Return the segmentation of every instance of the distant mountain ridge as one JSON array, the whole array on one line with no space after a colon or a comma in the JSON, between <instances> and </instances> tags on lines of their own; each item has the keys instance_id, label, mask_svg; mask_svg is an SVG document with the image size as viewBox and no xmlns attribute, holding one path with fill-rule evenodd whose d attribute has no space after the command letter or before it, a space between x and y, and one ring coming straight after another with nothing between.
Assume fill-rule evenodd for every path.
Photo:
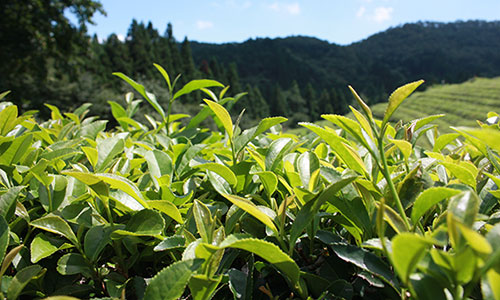
<instances>
[{"instance_id":1,"label":"distant mountain ridge","mask_svg":"<svg viewBox=\"0 0 500 300\"><path fill-rule=\"evenodd\" d=\"M500 75L500 21L461 21L452 23L422 22L407 24L392 28L361 41L345 46L341 46L314 38L300 36L271 39L267 38L251 39L242 43L214 44L191 42L192 55L197 65L214 58L221 64L235 63L242 83L259 86L266 95L272 81L287 89L295 79L301 87L309 83L317 90L335 88L345 91L348 84L352 85L372 103L385 101L388 94L398 86L413 80L424 79L429 84L441 82L461 82L475 76L492 77Z\"/></svg>"}]
</instances>

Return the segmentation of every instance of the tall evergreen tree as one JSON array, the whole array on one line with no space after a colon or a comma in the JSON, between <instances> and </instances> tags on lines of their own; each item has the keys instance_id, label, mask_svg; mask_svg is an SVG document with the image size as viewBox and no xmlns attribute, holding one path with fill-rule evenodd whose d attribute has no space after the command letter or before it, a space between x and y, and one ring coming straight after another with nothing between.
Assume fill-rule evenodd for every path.
<instances>
[{"instance_id":1,"label":"tall evergreen tree","mask_svg":"<svg viewBox=\"0 0 500 300\"><path fill-rule=\"evenodd\" d=\"M182 43L181 46L181 51L182 67L183 65L182 72L183 76L191 80L197 78L198 76L195 66L191 51L190 43L189 43L187 36Z\"/></svg>"},{"instance_id":2,"label":"tall evergreen tree","mask_svg":"<svg viewBox=\"0 0 500 300\"><path fill-rule=\"evenodd\" d=\"M308 105L308 112L311 119L313 121L317 120L319 117L320 112L321 114L322 107L320 107L319 100L317 97L316 92L313 87L311 83L309 82L306 86L304 94L304 98Z\"/></svg>"},{"instance_id":3,"label":"tall evergreen tree","mask_svg":"<svg viewBox=\"0 0 500 300\"><path fill-rule=\"evenodd\" d=\"M290 114L290 108L287 104L286 98L279 84L275 83L274 87L273 87L271 100L270 107L271 114L274 116L289 116Z\"/></svg>"}]
</instances>

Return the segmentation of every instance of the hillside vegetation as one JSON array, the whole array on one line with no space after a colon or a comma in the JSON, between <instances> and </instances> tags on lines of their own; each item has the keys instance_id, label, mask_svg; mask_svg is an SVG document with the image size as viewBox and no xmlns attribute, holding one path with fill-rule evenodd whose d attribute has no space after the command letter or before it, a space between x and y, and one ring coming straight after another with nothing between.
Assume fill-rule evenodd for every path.
<instances>
[{"instance_id":1,"label":"hillside vegetation","mask_svg":"<svg viewBox=\"0 0 500 300\"><path fill-rule=\"evenodd\" d=\"M460 84L455 84L435 85L422 92L418 92L409 97L406 101L405 105L398 110L392 117L391 121L397 121L401 120L405 122L431 115L438 114L445 114L445 116L433 122L439 125L439 129L445 131L449 131L449 126L476 126L476 120L483 120L488 112L496 111L500 111L500 77L491 79L483 78L476 78ZM372 110L376 118L382 119L384 114L386 104L382 103L373 106Z\"/></svg>"},{"instance_id":2,"label":"hillside vegetation","mask_svg":"<svg viewBox=\"0 0 500 300\"><path fill-rule=\"evenodd\" d=\"M462 82L476 76L487 77L500 76L500 22L473 21L449 23L422 22L402 25L377 34L357 43L343 46L309 37L300 36L274 39L263 38L251 39L242 43L208 44L189 41L187 37L180 41L175 39L173 25L169 24L163 34L150 24L132 20L126 38L121 40L115 33L103 40L88 35L85 24L90 23L94 14L103 10L97 1L83 1L73 4L57 0L37 2L30 6L11 0L0 3L0 40L5 41L0 52L0 91L11 90L10 99L25 110L40 110L42 117L49 118L50 111L42 104L48 103L71 111L87 101L93 103L92 112L108 119L112 118L107 101L119 101L128 88L110 74L120 72L133 76L150 91L156 94L160 103L169 97L162 78L152 70L153 62L162 65L174 77L182 73L178 83L185 84L193 79L210 78L229 86L233 96L243 92L249 93L229 109L236 116L246 109L240 123L243 128L251 127L270 114L288 117L287 127L297 126L298 121L318 121L322 113L346 114L353 99L347 88L349 84L355 87L369 105L384 101L393 89L407 82L424 78L427 87L443 81L453 83ZM198 113L200 92L195 92L173 106L172 111L194 115ZM81 11L79 27L70 23L64 14L65 9ZM140 113L155 113L149 108L141 107Z\"/></svg>"}]
</instances>

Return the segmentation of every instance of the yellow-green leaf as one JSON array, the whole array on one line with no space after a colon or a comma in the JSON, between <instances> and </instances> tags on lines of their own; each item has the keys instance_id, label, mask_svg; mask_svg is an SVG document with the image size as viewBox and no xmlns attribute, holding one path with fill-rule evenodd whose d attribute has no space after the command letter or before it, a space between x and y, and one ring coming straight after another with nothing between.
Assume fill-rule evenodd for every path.
<instances>
[{"instance_id":1,"label":"yellow-green leaf","mask_svg":"<svg viewBox=\"0 0 500 300\"><path fill-rule=\"evenodd\" d=\"M265 225L269 227L273 232L277 233L278 231L271 218L266 214L259 209L254 203L247 199L234 195L227 195L222 195L235 205L242 209L246 212L253 216Z\"/></svg>"},{"instance_id":2,"label":"yellow-green leaf","mask_svg":"<svg viewBox=\"0 0 500 300\"><path fill-rule=\"evenodd\" d=\"M419 86L425 81L420 80L405 85L400 87L393 92L390 96L388 105L385 112L382 125L385 125L389 120L392 115L402 102Z\"/></svg>"},{"instance_id":3,"label":"yellow-green leaf","mask_svg":"<svg viewBox=\"0 0 500 300\"><path fill-rule=\"evenodd\" d=\"M233 135L233 124L230 116L226 109L221 105L213 101L205 99L206 100L204 100L217 117L218 117L227 133L230 139L232 139Z\"/></svg>"}]
</instances>

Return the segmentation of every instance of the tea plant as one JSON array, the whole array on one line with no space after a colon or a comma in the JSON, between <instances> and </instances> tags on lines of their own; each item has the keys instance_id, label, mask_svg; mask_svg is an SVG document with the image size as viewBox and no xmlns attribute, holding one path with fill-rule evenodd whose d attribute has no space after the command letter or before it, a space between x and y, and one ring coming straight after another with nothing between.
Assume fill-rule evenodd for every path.
<instances>
[{"instance_id":1,"label":"tea plant","mask_svg":"<svg viewBox=\"0 0 500 300\"><path fill-rule=\"evenodd\" d=\"M498 222L500 132L497 115L489 114L489 123L479 123L480 128L453 128L454 133L439 135L432 122L443 115L430 116L394 126L387 122L399 106L423 81L413 82L398 89L391 95L382 121L375 119L370 109L351 87L361 111L351 107L355 119L337 115L322 115L333 127L300 123L311 132L303 137L281 131L282 117L265 118L254 128L242 130L226 109L244 95L226 97L228 88L213 80L193 80L178 90L163 67L156 65L168 87L166 110L145 87L121 73L115 74L127 82L155 109L159 117L147 116L148 125L134 119L142 100L135 100L132 93L127 94L123 103L109 101L117 126L106 131L106 121L87 116L88 104L66 114L50 104L51 120L38 122L31 111L19 116L16 105L5 101L0 104L0 257L3 261L0 273L2 298L49 298L61 295L81 298L156 299L192 298L197 299L353 299L500 299L500 228ZM197 90L206 95L199 113L193 117L171 113L172 103ZM199 127L206 118L212 118L219 130L215 131ZM424 137L428 139L433 149L422 149L417 142ZM190 118L184 125L178 120Z\"/></svg>"}]
</instances>

